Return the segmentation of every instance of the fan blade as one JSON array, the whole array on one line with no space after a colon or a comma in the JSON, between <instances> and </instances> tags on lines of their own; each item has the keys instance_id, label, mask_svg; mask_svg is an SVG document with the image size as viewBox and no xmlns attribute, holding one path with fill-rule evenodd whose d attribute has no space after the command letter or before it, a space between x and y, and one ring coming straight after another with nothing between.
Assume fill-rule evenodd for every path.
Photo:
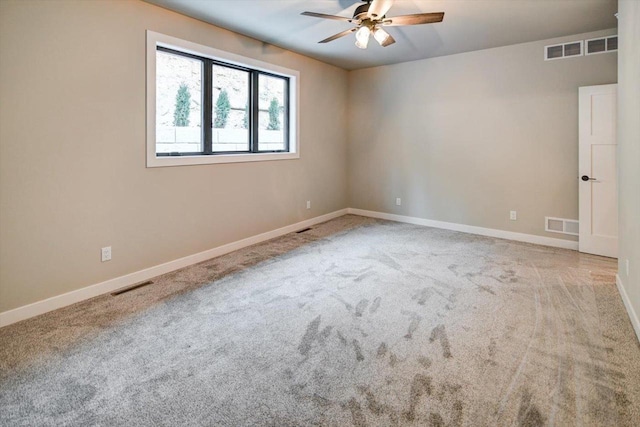
<instances>
[{"instance_id":1,"label":"fan blade","mask_svg":"<svg viewBox=\"0 0 640 427\"><path fill-rule=\"evenodd\" d=\"M367 14L368 17L372 19L379 19L383 17L388 11L392 6L394 2L393 0L373 0L370 5Z\"/></svg>"},{"instance_id":2,"label":"fan blade","mask_svg":"<svg viewBox=\"0 0 640 427\"><path fill-rule=\"evenodd\" d=\"M382 47L386 47L390 45L395 43L396 42L394 38L389 34L385 41L381 44Z\"/></svg>"},{"instance_id":3,"label":"fan blade","mask_svg":"<svg viewBox=\"0 0 640 427\"><path fill-rule=\"evenodd\" d=\"M408 15L399 16L385 19L381 23L385 26L393 26L416 25L433 23L442 22L444 17L444 12L437 13L424 13Z\"/></svg>"},{"instance_id":4,"label":"fan blade","mask_svg":"<svg viewBox=\"0 0 640 427\"><path fill-rule=\"evenodd\" d=\"M317 43L327 43L347 35L356 31L359 28L351 28L353 29L346 30L329 37Z\"/></svg>"},{"instance_id":5,"label":"fan blade","mask_svg":"<svg viewBox=\"0 0 640 427\"><path fill-rule=\"evenodd\" d=\"M301 15L309 16L314 17L326 19L338 20L346 22L351 22L354 21L350 18L340 16L324 14L320 13L310 12L302 12Z\"/></svg>"}]
</instances>

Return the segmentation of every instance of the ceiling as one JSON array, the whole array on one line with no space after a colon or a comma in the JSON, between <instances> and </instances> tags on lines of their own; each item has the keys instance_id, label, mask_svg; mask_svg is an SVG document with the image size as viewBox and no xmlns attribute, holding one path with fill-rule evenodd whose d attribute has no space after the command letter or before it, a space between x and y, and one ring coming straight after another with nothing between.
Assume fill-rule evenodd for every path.
<instances>
[{"instance_id":1,"label":"ceiling","mask_svg":"<svg viewBox=\"0 0 640 427\"><path fill-rule=\"evenodd\" d=\"M387 17L426 12L446 12L442 23L402 27L388 27L387 30L398 42L385 48L373 42L364 50L356 48L353 34L326 44L317 44L320 40L352 27L349 23L299 15L303 10L351 17L355 8L363 2L356 0L144 0L180 13L349 70L421 59L551 38L616 27L617 0L396 0Z\"/></svg>"}]
</instances>

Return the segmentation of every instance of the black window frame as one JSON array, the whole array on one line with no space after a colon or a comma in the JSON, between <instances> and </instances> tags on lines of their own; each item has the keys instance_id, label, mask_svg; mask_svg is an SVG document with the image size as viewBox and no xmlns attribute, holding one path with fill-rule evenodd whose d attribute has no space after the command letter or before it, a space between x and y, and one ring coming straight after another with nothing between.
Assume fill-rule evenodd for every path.
<instances>
[{"instance_id":1,"label":"black window frame","mask_svg":"<svg viewBox=\"0 0 640 427\"><path fill-rule=\"evenodd\" d=\"M202 84L203 88L202 95L202 135L202 151L190 152L169 152L161 153L157 152L157 139L155 151L156 157L171 157L250 154L290 153L290 77L248 67L242 66L157 45L156 50L156 56L158 51L198 60L203 63ZM213 151L213 69L213 65L249 72L249 118L248 122L249 144L249 149L244 151ZM260 75L282 79L284 83L283 127L284 149L280 150L260 150L259 131L259 79Z\"/></svg>"}]
</instances>

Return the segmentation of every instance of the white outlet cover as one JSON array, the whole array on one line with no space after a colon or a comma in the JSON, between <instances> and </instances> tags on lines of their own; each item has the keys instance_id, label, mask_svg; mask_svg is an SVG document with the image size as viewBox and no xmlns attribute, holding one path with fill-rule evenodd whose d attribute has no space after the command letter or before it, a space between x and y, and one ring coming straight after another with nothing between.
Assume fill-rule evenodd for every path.
<instances>
[{"instance_id":1,"label":"white outlet cover","mask_svg":"<svg viewBox=\"0 0 640 427\"><path fill-rule=\"evenodd\" d=\"M401 198L396 198L396 204L397 206L401 206Z\"/></svg>"},{"instance_id":2,"label":"white outlet cover","mask_svg":"<svg viewBox=\"0 0 640 427\"><path fill-rule=\"evenodd\" d=\"M510 220L517 220L517 212L515 211L510 211Z\"/></svg>"},{"instance_id":3,"label":"white outlet cover","mask_svg":"<svg viewBox=\"0 0 640 427\"><path fill-rule=\"evenodd\" d=\"M110 246L108 247L103 247L101 250L101 261L103 262L111 260L112 255L111 252L111 248Z\"/></svg>"},{"instance_id":4,"label":"white outlet cover","mask_svg":"<svg viewBox=\"0 0 640 427\"><path fill-rule=\"evenodd\" d=\"M306 207L307 209L311 209L311 201L307 201L306 203Z\"/></svg>"}]
</instances>

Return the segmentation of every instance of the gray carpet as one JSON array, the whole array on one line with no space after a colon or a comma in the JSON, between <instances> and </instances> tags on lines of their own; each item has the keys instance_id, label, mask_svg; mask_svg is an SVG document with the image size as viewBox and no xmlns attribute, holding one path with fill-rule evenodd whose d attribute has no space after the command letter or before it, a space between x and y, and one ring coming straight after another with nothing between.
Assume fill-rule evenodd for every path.
<instances>
[{"instance_id":1,"label":"gray carpet","mask_svg":"<svg viewBox=\"0 0 640 427\"><path fill-rule=\"evenodd\" d=\"M383 426L390 425L637 425L640 418L640 349L614 283L615 261L575 252L346 215L301 234L295 233L154 279L155 284L118 296L104 296L0 329L0 425L64 425L177 425L272 426L327 425Z\"/></svg>"}]
</instances>

